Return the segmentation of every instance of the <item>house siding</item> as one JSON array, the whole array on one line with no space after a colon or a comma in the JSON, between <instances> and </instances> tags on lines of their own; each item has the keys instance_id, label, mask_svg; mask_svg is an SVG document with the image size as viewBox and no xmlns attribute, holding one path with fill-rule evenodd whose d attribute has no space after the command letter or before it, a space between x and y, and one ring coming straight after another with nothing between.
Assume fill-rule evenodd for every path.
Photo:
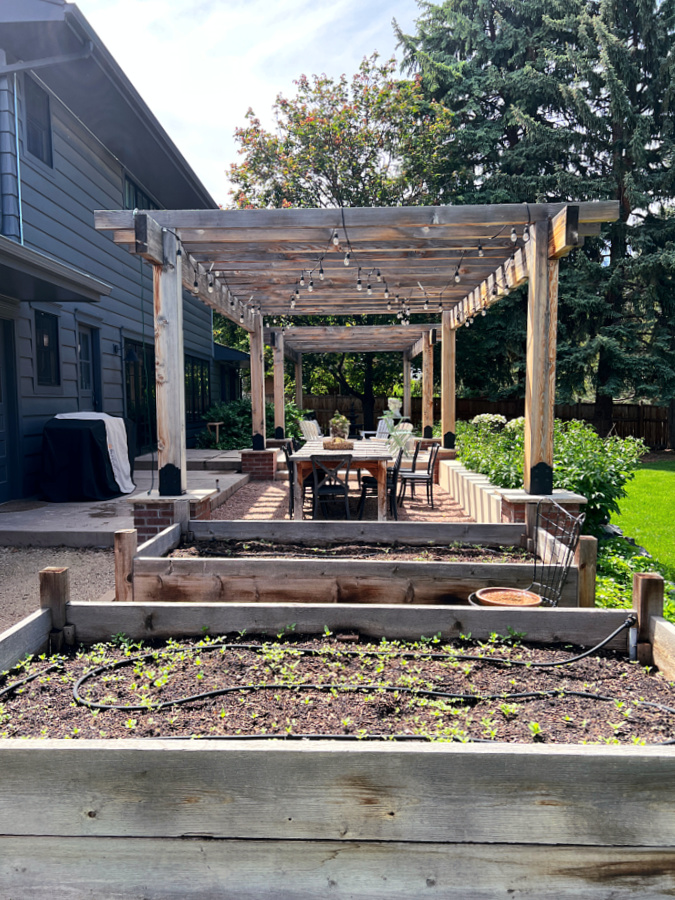
<instances>
[{"instance_id":1,"label":"house siding","mask_svg":"<svg viewBox=\"0 0 675 900\"><path fill-rule=\"evenodd\" d=\"M49 167L26 152L24 122L25 74L17 78L20 126L21 180L24 242L27 247L41 251L113 286L112 294L99 303L19 304L13 317L16 348L19 424L19 434L9 438L18 441L23 470L20 496L38 492L41 461L42 432L45 421L57 413L76 411L80 408L77 343L79 324L99 330L100 393L99 410L117 416L125 414L123 339L154 341L152 268L113 243L110 235L95 231L93 210L123 208L125 169L122 162L112 155L50 91L53 167ZM58 388L39 387L35 370L35 311L36 307L59 317L59 341L61 384ZM184 298L184 352L209 360L213 382L215 373L212 356L211 310L187 294ZM48 90L35 76L31 76L44 90ZM129 173L142 189L144 184ZM5 143L14 136L5 134Z\"/></svg>"}]
</instances>

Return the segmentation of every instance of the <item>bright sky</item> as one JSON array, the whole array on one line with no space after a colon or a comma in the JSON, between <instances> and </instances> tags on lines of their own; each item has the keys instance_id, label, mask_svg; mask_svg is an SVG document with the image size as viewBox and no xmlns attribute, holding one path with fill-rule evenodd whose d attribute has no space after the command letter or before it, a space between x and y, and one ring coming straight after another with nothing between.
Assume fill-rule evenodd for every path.
<instances>
[{"instance_id":1,"label":"bright sky","mask_svg":"<svg viewBox=\"0 0 675 900\"><path fill-rule=\"evenodd\" d=\"M414 0L76 0L78 6L218 203L229 206L227 170L238 159L233 130L245 124L246 111L251 106L267 128L273 127L272 105L278 93L293 96L293 80L299 76L325 73L334 78L355 73L363 57L377 50L384 59L396 54L396 43L391 20L395 18L404 32L412 33L419 10Z\"/></svg>"}]
</instances>

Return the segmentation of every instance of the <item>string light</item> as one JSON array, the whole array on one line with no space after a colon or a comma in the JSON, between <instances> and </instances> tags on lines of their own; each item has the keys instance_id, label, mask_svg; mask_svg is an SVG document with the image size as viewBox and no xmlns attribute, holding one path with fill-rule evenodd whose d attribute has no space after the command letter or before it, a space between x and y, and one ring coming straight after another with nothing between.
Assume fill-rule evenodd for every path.
<instances>
[{"instance_id":1,"label":"string light","mask_svg":"<svg viewBox=\"0 0 675 900\"><path fill-rule=\"evenodd\" d=\"M386 282L385 281L384 293L384 297L385 299L389 299L389 295L390 297L388 286Z\"/></svg>"},{"instance_id":2,"label":"string light","mask_svg":"<svg viewBox=\"0 0 675 900\"><path fill-rule=\"evenodd\" d=\"M195 296L199 294L199 284L198 277L196 271L195 272L192 294L193 293Z\"/></svg>"},{"instance_id":3,"label":"string light","mask_svg":"<svg viewBox=\"0 0 675 900\"><path fill-rule=\"evenodd\" d=\"M319 275L319 280L322 281L324 280L324 271L322 267L322 265L320 262Z\"/></svg>"},{"instance_id":4,"label":"string light","mask_svg":"<svg viewBox=\"0 0 675 900\"><path fill-rule=\"evenodd\" d=\"M339 236L337 231L335 231L333 235L332 241L333 245L337 247L339 244Z\"/></svg>"},{"instance_id":5,"label":"string light","mask_svg":"<svg viewBox=\"0 0 675 900\"><path fill-rule=\"evenodd\" d=\"M524 243L525 243L529 242L530 238L530 236L529 225L526 225L523 232L522 239Z\"/></svg>"},{"instance_id":6,"label":"string light","mask_svg":"<svg viewBox=\"0 0 675 900\"><path fill-rule=\"evenodd\" d=\"M303 272L301 274L299 282L300 286L304 287L305 285L304 269Z\"/></svg>"},{"instance_id":7,"label":"string light","mask_svg":"<svg viewBox=\"0 0 675 900\"><path fill-rule=\"evenodd\" d=\"M299 300L300 294L299 296L299 291L297 282L296 281L295 294L295 299L296 301Z\"/></svg>"},{"instance_id":8,"label":"string light","mask_svg":"<svg viewBox=\"0 0 675 900\"><path fill-rule=\"evenodd\" d=\"M479 242L478 247L478 256L482 258L485 254L483 247L481 242Z\"/></svg>"},{"instance_id":9,"label":"string light","mask_svg":"<svg viewBox=\"0 0 675 900\"><path fill-rule=\"evenodd\" d=\"M358 292L362 291L362 290L361 268L361 267L358 268L357 277L356 288Z\"/></svg>"},{"instance_id":10,"label":"string light","mask_svg":"<svg viewBox=\"0 0 675 900\"><path fill-rule=\"evenodd\" d=\"M368 280L367 285L367 295L370 296L372 295L372 287L370 281L371 280Z\"/></svg>"},{"instance_id":11,"label":"string light","mask_svg":"<svg viewBox=\"0 0 675 900\"><path fill-rule=\"evenodd\" d=\"M350 253L351 252L347 251L344 258L344 264L347 268L350 264Z\"/></svg>"},{"instance_id":12,"label":"string light","mask_svg":"<svg viewBox=\"0 0 675 900\"><path fill-rule=\"evenodd\" d=\"M310 278L308 285L308 291L309 293L313 292L314 288L314 283L312 279Z\"/></svg>"},{"instance_id":13,"label":"string light","mask_svg":"<svg viewBox=\"0 0 675 900\"><path fill-rule=\"evenodd\" d=\"M483 308L481 311L481 316L484 317L486 316L486 310Z\"/></svg>"},{"instance_id":14,"label":"string light","mask_svg":"<svg viewBox=\"0 0 675 900\"><path fill-rule=\"evenodd\" d=\"M517 233L515 227L512 227L510 238L512 243L516 243L518 238Z\"/></svg>"},{"instance_id":15,"label":"string light","mask_svg":"<svg viewBox=\"0 0 675 900\"><path fill-rule=\"evenodd\" d=\"M387 310L390 311L391 311L392 306L390 301L388 301L387 304Z\"/></svg>"},{"instance_id":16,"label":"string light","mask_svg":"<svg viewBox=\"0 0 675 900\"><path fill-rule=\"evenodd\" d=\"M379 268L376 272L376 279L379 284L382 280L381 270L380 272Z\"/></svg>"},{"instance_id":17,"label":"string light","mask_svg":"<svg viewBox=\"0 0 675 900\"><path fill-rule=\"evenodd\" d=\"M459 265L458 265L455 271L454 275L454 279L455 283L459 283L461 280Z\"/></svg>"},{"instance_id":18,"label":"string light","mask_svg":"<svg viewBox=\"0 0 675 900\"><path fill-rule=\"evenodd\" d=\"M213 276L209 274L208 287L208 293L213 293L214 289L214 285Z\"/></svg>"},{"instance_id":19,"label":"string light","mask_svg":"<svg viewBox=\"0 0 675 900\"><path fill-rule=\"evenodd\" d=\"M425 298L424 305L424 309L426 312L429 308L429 304L427 299Z\"/></svg>"}]
</instances>

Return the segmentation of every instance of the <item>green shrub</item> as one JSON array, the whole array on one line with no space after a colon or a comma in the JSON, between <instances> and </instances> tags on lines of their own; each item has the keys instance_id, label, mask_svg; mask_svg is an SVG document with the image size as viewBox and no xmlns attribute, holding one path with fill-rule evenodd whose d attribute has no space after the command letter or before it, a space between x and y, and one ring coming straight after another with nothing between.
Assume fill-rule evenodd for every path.
<instances>
[{"instance_id":1,"label":"green shrub","mask_svg":"<svg viewBox=\"0 0 675 900\"><path fill-rule=\"evenodd\" d=\"M556 420L554 427L554 488L582 494L587 498L585 533L597 534L602 524L608 521L612 512L619 512L618 500L625 496L625 486L647 449L642 441L634 438L600 438L590 424L575 420L567 422ZM496 486L507 488L523 488L524 419L515 419L505 424L501 431L495 432L493 424L482 416L470 423L459 422L457 426L457 456L468 469L485 475Z\"/></svg>"},{"instance_id":2,"label":"green shrub","mask_svg":"<svg viewBox=\"0 0 675 900\"><path fill-rule=\"evenodd\" d=\"M208 410L205 417L207 421L224 423L220 428L220 440L216 445L215 436L205 429L197 436L197 446L201 448L214 448L226 450L250 448L252 444L252 418L250 398L243 398L239 400L217 403ZM286 437L301 438L301 432L298 421L302 417L302 413L292 401L285 404ZM266 403L266 437L274 438L274 407L272 403Z\"/></svg>"},{"instance_id":3,"label":"green shrub","mask_svg":"<svg viewBox=\"0 0 675 900\"><path fill-rule=\"evenodd\" d=\"M600 540L598 547L598 557L596 587L596 606L608 608L632 608L632 584L633 574L643 572L657 572L665 576L665 569L652 557L644 554L633 544L624 538L617 537ZM675 586L666 580L664 604L664 616L675 622Z\"/></svg>"}]
</instances>

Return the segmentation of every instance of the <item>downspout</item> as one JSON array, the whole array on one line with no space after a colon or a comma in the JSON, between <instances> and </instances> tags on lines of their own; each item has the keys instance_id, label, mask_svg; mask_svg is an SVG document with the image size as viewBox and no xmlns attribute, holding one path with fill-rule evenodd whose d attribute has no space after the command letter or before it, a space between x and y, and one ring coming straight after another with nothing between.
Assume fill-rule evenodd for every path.
<instances>
[{"instance_id":1,"label":"downspout","mask_svg":"<svg viewBox=\"0 0 675 900\"><path fill-rule=\"evenodd\" d=\"M24 236L22 206L22 187L20 157L19 134L18 104L17 95L17 75L14 71L14 121L16 162L17 176L17 193L19 224L19 236L20 244L24 245Z\"/></svg>"}]
</instances>

